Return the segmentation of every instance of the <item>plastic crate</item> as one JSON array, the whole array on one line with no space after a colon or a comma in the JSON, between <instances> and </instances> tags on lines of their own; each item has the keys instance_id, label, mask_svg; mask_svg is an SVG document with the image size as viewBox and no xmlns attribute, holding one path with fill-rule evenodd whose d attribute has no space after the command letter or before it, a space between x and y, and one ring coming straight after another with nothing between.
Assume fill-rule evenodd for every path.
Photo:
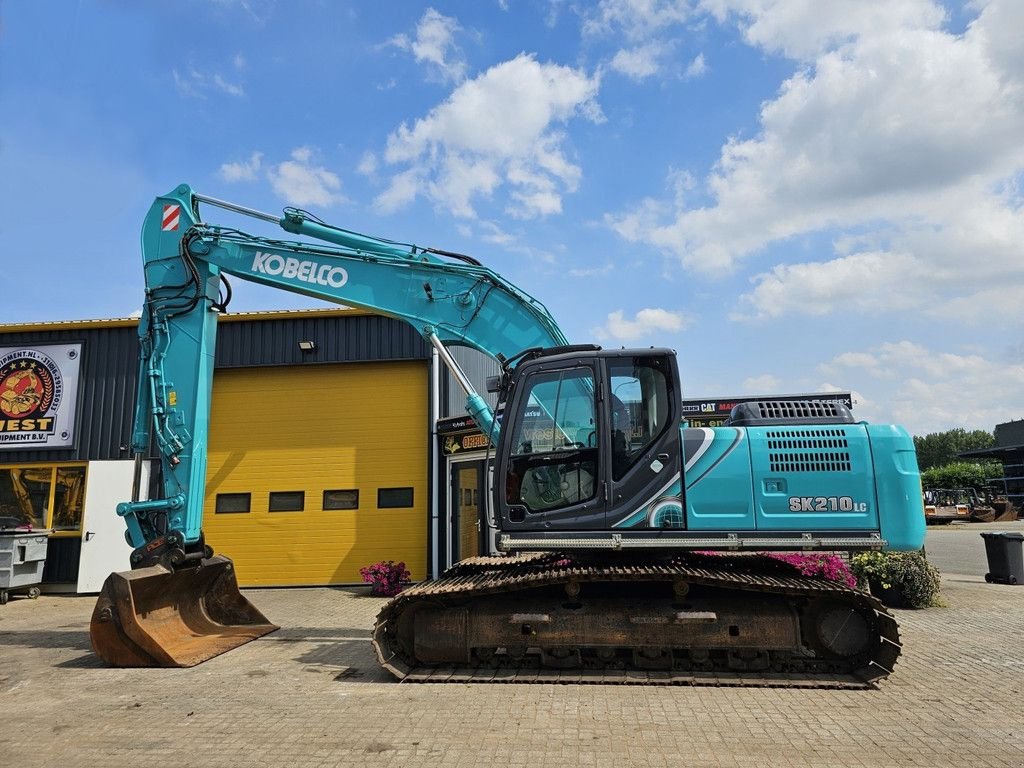
<instances>
[{"instance_id":1,"label":"plastic crate","mask_svg":"<svg viewBox=\"0 0 1024 768\"><path fill-rule=\"evenodd\" d=\"M26 591L30 598L38 597L47 553L49 530L2 530L0 534L0 605L7 604L11 591Z\"/></svg>"}]
</instances>

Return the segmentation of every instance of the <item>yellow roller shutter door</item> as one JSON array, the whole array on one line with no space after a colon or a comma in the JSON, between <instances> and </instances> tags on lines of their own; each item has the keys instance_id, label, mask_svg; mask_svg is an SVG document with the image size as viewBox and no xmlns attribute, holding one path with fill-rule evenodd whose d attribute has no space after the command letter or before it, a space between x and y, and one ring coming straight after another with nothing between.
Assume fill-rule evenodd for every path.
<instances>
[{"instance_id":1,"label":"yellow roller shutter door","mask_svg":"<svg viewBox=\"0 0 1024 768\"><path fill-rule=\"evenodd\" d=\"M318 585L360 582L359 567L382 560L405 561L415 580L426 577L427 470L427 376L424 362L393 362L218 370L214 382L204 527L208 543L235 561L240 585ZM378 509L378 489L412 488L412 507ZM358 491L358 509L324 509L324 491ZM249 512L217 513L217 496L223 494L249 494ZM270 511L270 495L303 491L302 511ZM294 507L295 493L274 498ZM408 490L391 494L401 504L407 503ZM353 494L336 494L334 498L350 502Z\"/></svg>"}]
</instances>

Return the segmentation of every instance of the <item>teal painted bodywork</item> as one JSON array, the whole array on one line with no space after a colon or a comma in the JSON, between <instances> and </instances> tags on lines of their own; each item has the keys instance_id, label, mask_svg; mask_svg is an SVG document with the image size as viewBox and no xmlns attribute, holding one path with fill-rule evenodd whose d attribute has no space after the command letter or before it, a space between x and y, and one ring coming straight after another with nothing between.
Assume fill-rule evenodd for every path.
<instances>
[{"instance_id":1,"label":"teal painted bodywork","mask_svg":"<svg viewBox=\"0 0 1024 768\"><path fill-rule=\"evenodd\" d=\"M133 546L141 547L164 533L157 522L165 514L167 531L188 545L200 541L219 295L222 273L348 306L366 309L409 322L427 337L470 346L503 362L532 347L550 348L565 345L567 340L543 305L486 267L434 253L415 246L371 238L329 226L290 209L278 223L289 232L315 238L332 245L274 240L201 223L193 192L184 184L152 204L141 233L147 299L139 323L141 354L132 448L137 455L147 455L152 444L160 455L163 489L160 499L118 504ZM919 475L912 441L901 427L858 424L837 426L683 429L684 468L638 509L616 510L615 529L718 531L800 531L815 530L877 532L895 549L920 549L925 534ZM470 395L466 408L480 428L496 444L500 431L493 412L480 395Z\"/></svg>"},{"instance_id":2,"label":"teal painted bodywork","mask_svg":"<svg viewBox=\"0 0 1024 768\"><path fill-rule=\"evenodd\" d=\"M669 484L650 501L612 525L613 529L630 528L673 529L684 529L686 525L686 517L682 509L681 494L682 481L680 476L676 475Z\"/></svg>"},{"instance_id":3,"label":"teal painted bodywork","mask_svg":"<svg viewBox=\"0 0 1024 768\"><path fill-rule=\"evenodd\" d=\"M685 526L688 530L780 532L835 531L877 532L889 550L919 551L925 544L925 517L921 499L921 478L911 438L901 426L863 423L813 426L683 428L683 441L687 446L685 471ZM671 490L613 524L613 528L679 528L676 516L651 514L656 509L670 509L672 493L679 494L678 480Z\"/></svg>"},{"instance_id":4,"label":"teal painted bodywork","mask_svg":"<svg viewBox=\"0 0 1024 768\"><path fill-rule=\"evenodd\" d=\"M809 532L876 532L891 550L918 551L924 544L925 527L920 479L912 438L901 426L860 424L809 426L733 427L683 429L683 443L688 445L685 466L685 528L692 531ZM617 522L613 528L678 528L674 517L659 518L651 510L681 503L678 481L673 489Z\"/></svg>"},{"instance_id":5,"label":"teal painted bodywork","mask_svg":"<svg viewBox=\"0 0 1024 768\"><path fill-rule=\"evenodd\" d=\"M876 473L876 491L880 513L881 532L890 549L906 551L920 550L924 545L926 526L922 498L922 487L913 439L904 428L894 425L869 424L864 425L870 440Z\"/></svg>"},{"instance_id":6,"label":"teal painted bodywork","mask_svg":"<svg viewBox=\"0 0 1024 768\"><path fill-rule=\"evenodd\" d=\"M687 527L691 530L754 530L754 517L751 489L749 452L745 430L738 428L716 428L699 431L712 438L703 453L690 457L684 468L685 500L687 515Z\"/></svg>"},{"instance_id":7,"label":"teal painted bodywork","mask_svg":"<svg viewBox=\"0 0 1024 768\"><path fill-rule=\"evenodd\" d=\"M488 268L426 251L416 246L381 240L334 228L289 209L279 223L286 231L328 241L331 245L273 240L201 223L192 189L184 185L153 202L144 222L141 239L147 298L138 327L142 347L132 445L136 455L146 455L152 440L162 463L163 492L161 500L119 504L133 546L139 547L160 536L149 512L166 512L168 530L190 545L200 540L206 468L206 448L215 351L218 294L221 272L351 307L366 309L409 322L426 336L433 333L443 342L467 345L499 359L509 358L528 348L566 345L566 338L542 304ZM483 432L496 440L499 433L492 411L480 395L467 398L467 409Z\"/></svg>"}]
</instances>

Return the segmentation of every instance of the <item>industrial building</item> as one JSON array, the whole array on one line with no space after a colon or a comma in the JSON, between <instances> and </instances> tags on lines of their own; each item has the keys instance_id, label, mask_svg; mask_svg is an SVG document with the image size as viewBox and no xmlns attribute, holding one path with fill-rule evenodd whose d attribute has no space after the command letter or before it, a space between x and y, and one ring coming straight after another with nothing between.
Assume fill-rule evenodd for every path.
<instances>
[{"instance_id":1,"label":"industrial building","mask_svg":"<svg viewBox=\"0 0 1024 768\"><path fill-rule=\"evenodd\" d=\"M218 323L203 528L209 545L234 559L241 586L358 584L360 567L382 560L404 561L416 580L437 575L452 563L485 550L484 533L479 526L489 455L486 438L464 414L464 395L428 344L405 322L359 310L334 309L227 314ZM0 521L53 529L44 580L50 590L96 592L109 572L128 569L129 548L115 505L132 497L133 466L130 447L137 380L137 319L0 325ZM498 368L493 359L465 347L452 347L452 354L481 393ZM752 398L683 401L691 426L718 425L735 403ZM826 395L771 396L776 399L837 399L851 406L849 392Z\"/></svg>"},{"instance_id":2,"label":"industrial building","mask_svg":"<svg viewBox=\"0 0 1024 768\"><path fill-rule=\"evenodd\" d=\"M407 323L354 309L226 315L218 326L204 526L209 544L233 558L243 586L358 583L360 567L382 559L403 560L419 580L446 563L429 562L439 522L431 511L436 494L433 477L431 426L439 406L439 368L428 346ZM131 497L132 467L130 448L138 350L136 319L0 325L0 518L53 530L44 582L83 592L97 591L108 572L127 569L129 549L115 505ZM52 418L25 418L50 413Z\"/></svg>"},{"instance_id":3,"label":"industrial building","mask_svg":"<svg viewBox=\"0 0 1024 768\"><path fill-rule=\"evenodd\" d=\"M995 445L991 448L972 450L959 455L963 458L975 459L986 458L1000 461L1003 466L1003 477L991 479L995 490L1005 495L1018 510L1024 509L1024 419L997 424L994 430Z\"/></svg>"}]
</instances>

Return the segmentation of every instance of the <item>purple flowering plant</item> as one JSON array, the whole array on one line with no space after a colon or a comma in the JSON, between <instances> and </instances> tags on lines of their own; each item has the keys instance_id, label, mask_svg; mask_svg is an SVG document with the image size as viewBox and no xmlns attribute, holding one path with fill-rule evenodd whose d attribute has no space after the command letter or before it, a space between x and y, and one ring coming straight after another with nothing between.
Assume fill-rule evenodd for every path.
<instances>
[{"instance_id":1,"label":"purple flowering plant","mask_svg":"<svg viewBox=\"0 0 1024 768\"><path fill-rule=\"evenodd\" d=\"M798 569L803 575L816 576L832 581L840 583L852 588L857 588L857 580L844 560L839 555L818 553L788 553L774 552L767 554L773 558L788 563Z\"/></svg>"},{"instance_id":2,"label":"purple flowering plant","mask_svg":"<svg viewBox=\"0 0 1024 768\"><path fill-rule=\"evenodd\" d=\"M406 567L405 563L389 560L375 563L360 569L360 573L364 582L371 584L371 594L377 596L385 596L390 597L398 594L404 588L404 584L411 580L411 574Z\"/></svg>"}]
</instances>

